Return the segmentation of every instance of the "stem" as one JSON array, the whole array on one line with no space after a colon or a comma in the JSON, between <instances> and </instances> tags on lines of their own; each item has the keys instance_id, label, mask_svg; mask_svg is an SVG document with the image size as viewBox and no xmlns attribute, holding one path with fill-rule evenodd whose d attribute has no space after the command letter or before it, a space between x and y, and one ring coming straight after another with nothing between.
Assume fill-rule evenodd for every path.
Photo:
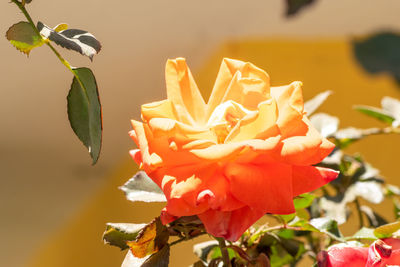
<instances>
[{"instance_id":1,"label":"stem","mask_svg":"<svg viewBox=\"0 0 400 267\"><path fill-rule=\"evenodd\" d=\"M46 43L49 47L54 53L64 66L65 66L70 70L77 80L83 90L84 90L87 96L86 89L85 87L84 87L82 82L77 74L73 71L73 67L70 65L68 61L64 59L58 51L53 47L49 41L46 41ZM36 33L40 38L42 38L40 33L26 9L24 5L24 0L22 3L17 0L10 0L14 3L15 3L22 12Z\"/></svg>"},{"instance_id":2,"label":"stem","mask_svg":"<svg viewBox=\"0 0 400 267\"><path fill-rule=\"evenodd\" d=\"M356 205L359 221L359 228L361 229L364 225L364 221L363 216L360 205L358 198L357 197L354 201L354 202Z\"/></svg>"},{"instance_id":3,"label":"stem","mask_svg":"<svg viewBox=\"0 0 400 267\"><path fill-rule=\"evenodd\" d=\"M201 233L195 236L187 238L186 237L184 238L179 239L174 241L169 244L171 246L178 244L184 241L188 241L198 237L202 235L204 235L208 233L204 232L202 233Z\"/></svg>"},{"instance_id":4,"label":"stem","mask_svg":"<svg viewBox=\"0 0 400 267\"><path fill-rule=\"evenodd\" d=\"M228 252L225 241L225 239L218 237L213 237L218 241L222 256L222 258L224 265L222 266L227 267L231 267L231 265Z\"/></svg>"}]
</instances>

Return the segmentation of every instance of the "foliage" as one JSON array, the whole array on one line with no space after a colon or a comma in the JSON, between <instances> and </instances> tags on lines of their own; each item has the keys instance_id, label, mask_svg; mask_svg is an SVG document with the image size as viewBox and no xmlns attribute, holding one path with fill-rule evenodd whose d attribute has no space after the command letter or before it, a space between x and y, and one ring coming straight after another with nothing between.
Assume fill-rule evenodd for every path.
<instances>
[{"instance_id":1,"label":"foliage","mask_svg":"<svg viewBox=\"0 0 400 267\"><path fill-rule=\"evenodd\" d=\"M15 48L29 56L30 52L35 48L46 44L55 54L61 62L73 75L73 81L67 99L68 116L72 129L88 150L92 159L94 165L97 161L100 154L102 139L102 113L100 99L97 85L95 77L92 71L88 68L75 68L68 63L52 45L53 42L62 47L76 51L87 56L92 60L93 56L99 52L101 48L100 42L91 34L83 30L71 29L67 29L69 25L63 24L59 24L53 29L40 22L38 22L36 27L25 6L32 0L12 0L26 17L27 21L21 21L11 26L6 33L6 37Z\"/></svg>"}]
</instances>

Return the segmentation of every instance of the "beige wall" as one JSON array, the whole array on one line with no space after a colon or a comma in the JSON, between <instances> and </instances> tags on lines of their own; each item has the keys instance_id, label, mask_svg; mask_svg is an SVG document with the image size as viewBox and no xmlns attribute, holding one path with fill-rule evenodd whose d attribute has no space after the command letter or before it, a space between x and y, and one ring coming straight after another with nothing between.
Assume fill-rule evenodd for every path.
<instances>
[{"instance_id":1,"label":"beige wall","mask_svg":"<svg viewBox=\"0 0 400 267\"><path fill-rule=\"evenodd\" d=\"M346 38L384 28L399 30L398 12L400 8L400 2L396 0L349 0L321 1L295 18L287 20L284 16L283 1L262 0L254 1L211 0L201 1L95 1L91 0L79 1L34 0L28 7L34 19L39 19L50 26L63 22L92 32L103 42L103 50L92 62L71 52L60 50L74 66L90 66L96 74L102 100L104 116L104 139L102 155L97 166L91 168L89 158L84 148L72 133L67 121L65 100L72 77L46 46L32 52L29 58L16 51L4 38L0 38L0 75L1 79L0 100L0 165L2 184L0 188L1 230L0 258L10 266L22 266L26 259L36 252L36 247L64 224L72 219L74 214L91 199L94 193L106 183L107 177L127 156L127 150L133 145L127 136L130 118L138 118L139 104L164 98L163 70L166 58L185 56L196 74L224 41L258 38L266 39L279 37L299 39L332 38ZM4 0L0 5L0 32L5 32L9 26L23 18L15 6ZM377 104L382 92L375 92L376 96L370 96L370 104ZM277 74L276 82L285 82L285 74ZM244 51L242 60L254 60ZM359 95L355 94L352 103L358 103ZM314 84L317 88L325 89L325 85ZM383 158L378 159L378 164L385 164ZM398 91L390 91L393 96L398 96ZM386 174L395 173L387 168ZM380 153L384 153L384 147L380 147Z\"/></svg>"}]
</instances>

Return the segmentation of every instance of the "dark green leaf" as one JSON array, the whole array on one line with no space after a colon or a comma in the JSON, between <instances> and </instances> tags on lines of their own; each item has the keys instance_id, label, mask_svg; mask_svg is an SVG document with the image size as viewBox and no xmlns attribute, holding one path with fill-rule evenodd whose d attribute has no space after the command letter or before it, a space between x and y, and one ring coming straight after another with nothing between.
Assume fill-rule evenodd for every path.
<instances>
[{"instance_id":1,"label":"dark green leaf","mask_svg":"<svg viewBox=\"0 0 400 267\"><path fill-rule=\"evenodd\" d=\"M77 74L74 78L67 98L68 102L68 115L71 126L75 133L78 137L88 149L94 165L97 161L100 153L102 140L102 114L101 107L97 85L95 78L91 70L87 68L76 68L72 70Z\"/></svg>"},{"instance_id":2,"label":"dark green leaf","mask_svg":"<svg viewBox=\"0 0 400 267\"><path fill-rule=\"evenodd\" d=\"M166 198L163 192L153 180L149 177L148 177L146 173L142 171L140 171L137 173L122 186L118 188L125 192L125 194L127 199L133 202L137 201L150 202L166 202Z\"/></svg>"},{"instance_id":3,"label":"dark green leaf","mask_svg":"<svg viewBox=\"0 0 400 267\"><path fill-rule=\"evenodd\" d=\"M215 240L210 240L212 241L201 242L203 243L195 244L193 247L193 251L203 262L207 262L207 257L211 250L218 246L218 242Z\"/></svg>"},{"instance_id":4,"label":"dark green leaf","mask_svg":"<svg viewBox=\"0 0 400 267\"><path fill-rule=\"evenodd\" d=\"M139 224L117 223L107 223L106 231L104 232L103 237L104 242L107 244L119 247L123 250L128 248L126 242L135 240L138 234L141 230L143 228L147 225L145 224Z\"/></svg>"},{"instance_id":5,"label":"dark green leaf","mask_svg":"<svg viewBox=\"0 0 400 267\"><path fill-rule=\"evenodd\" d=\"M98 54L101 49L101 45L99 41L90 33L86 31L77 29L67 29L67 24L62 24L57 26L53 29L39 21L37 24L38 29L43 38L50 40L64 48L76 51L83 55L88 56L92 60L94 55Z\"/></svg>"},{"instance_id":6,"label":"dark green leaf","mask_svg":"<svg viewBox=\"0 0 400 267\"><path fill-rule=\"evenodd\" d=\"M325 101L332 93L332 91L328 91L330 90L323 92L315 96L311 99L305 102L304 105L304 110L307 114L309 116L315 112Z\"/></svg>"},{"instance_id":7,"label":"dark green leaf","mask_svg":"<svg viewBox=\"0 0 400 267\"><path fill-rule=\"evenodd\" d=\"M305 7L310 5L316 1L313 0L286 0L287 9L286 10L286 16L292 16L296 14L302 9Z\"/></svg>"},{"instance_id":8,"label":"dark green leaf","mask_svg":"<svg viewBox=\"0 0 400 267\"><path fill-rule=\"evenodd\" d=\"M381 226L375 229L374 233L375 235L376 236L381 239L391 237L393 233L394 233L400 229L400 221L398 221L384 225Z\"/></svg>"},{"instance_id":9,"label":"dark green leaf","mask_svg":"<svg viewBox=\"0 0 400 267\"><path fill-rule=\"evenodd\" d=\"M28 55L33 48L41 46L45 41L39 36L31 25L31 24L27 22L21 21L11 26L6 33L6 37L10 42L14 46L20 51Z\"/></svg>"},{"instance_id":10,"label":"dark green leaf","mask_svg":"<svg viewBox=\"0 0 400 267\"><path fill-rule=\"evenodd\" d=\"M169 264L170 248L168 244L166 244L161 250L151 255L141 266L142 267L168 267Z\"/></svg>"},{"instance_id":11,"label":"dark green leaf","mask_svg":"<svg viewBox=\"0 0 400 267\"><path fill-rule=\"evenodd\" d=\"M389 124L392 124L395 119L390 113L384 110L377 108L369 106L360 105L356 105L355 107L354 105L354 109L362 113L372 117Z\"/></svg>"},{"instance_id":12,"label":"dark green leaf","mask_svg":"<svg viewBox=\"0 0 400 267\"><path fill-rule=\"evenodd\" d=\"M382 32L374 35L363 40L355 40L353 43L353 50L356 58L363 68L367 71L374 74L375 73L385 72L390 74L398 81L400 81L400 35L395 33L389 32Z\"/></svg>"}]
</instances>

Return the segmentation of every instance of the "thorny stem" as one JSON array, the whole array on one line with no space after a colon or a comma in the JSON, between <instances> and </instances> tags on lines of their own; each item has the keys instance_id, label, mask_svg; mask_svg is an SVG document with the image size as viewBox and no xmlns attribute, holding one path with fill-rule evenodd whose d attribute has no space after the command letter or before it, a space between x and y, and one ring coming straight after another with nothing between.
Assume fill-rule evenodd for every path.
<instances>
[{"instance_id":1,"label":"thorny stem","mask_svg":"<svg viewBox=\"0 0 400 267\"><path fill-rule=\"evenodd\" d=\"M218 241L222 256L223 264L224 267L231 267L231 263L230 263L228 251L226 246L225 239L218 237L213 237Z\"/></svg>"},{"instance_id":2,"label":"thorny stem","mask_svg":"<svg viewBox=\"0 0 400 267\"><path fill-rule=\"evenodd\" d=\"M68 61L64 59L58 51L53 47L49 41L45 41L45 42L54 53L63 65L67 67L73 74L81 87L85 92L86 94L86 90L81 80L77 74L73 69L73 68L69 63ZM15 3L22 12L36 33L40 38L42 38L40 33L33 21L31 17L27 11L25 7L25 1L22 2L22 3L17 0L10 0L14 3Z\"/></svg>"},{"instance_id":3,"label":"thorny stem","mask_svg":"<svg viewBox=\"0 0 400 267\"><path fill-rule=\"evenodd\" d=\"M195 236L187 238L186 237L182 238L179 239L170 243L169 245L172 246L182 242L185 241L191 240L200 236L207 234L208 233L205 232L201 233Z\"/></svg>"}]
</instances>

